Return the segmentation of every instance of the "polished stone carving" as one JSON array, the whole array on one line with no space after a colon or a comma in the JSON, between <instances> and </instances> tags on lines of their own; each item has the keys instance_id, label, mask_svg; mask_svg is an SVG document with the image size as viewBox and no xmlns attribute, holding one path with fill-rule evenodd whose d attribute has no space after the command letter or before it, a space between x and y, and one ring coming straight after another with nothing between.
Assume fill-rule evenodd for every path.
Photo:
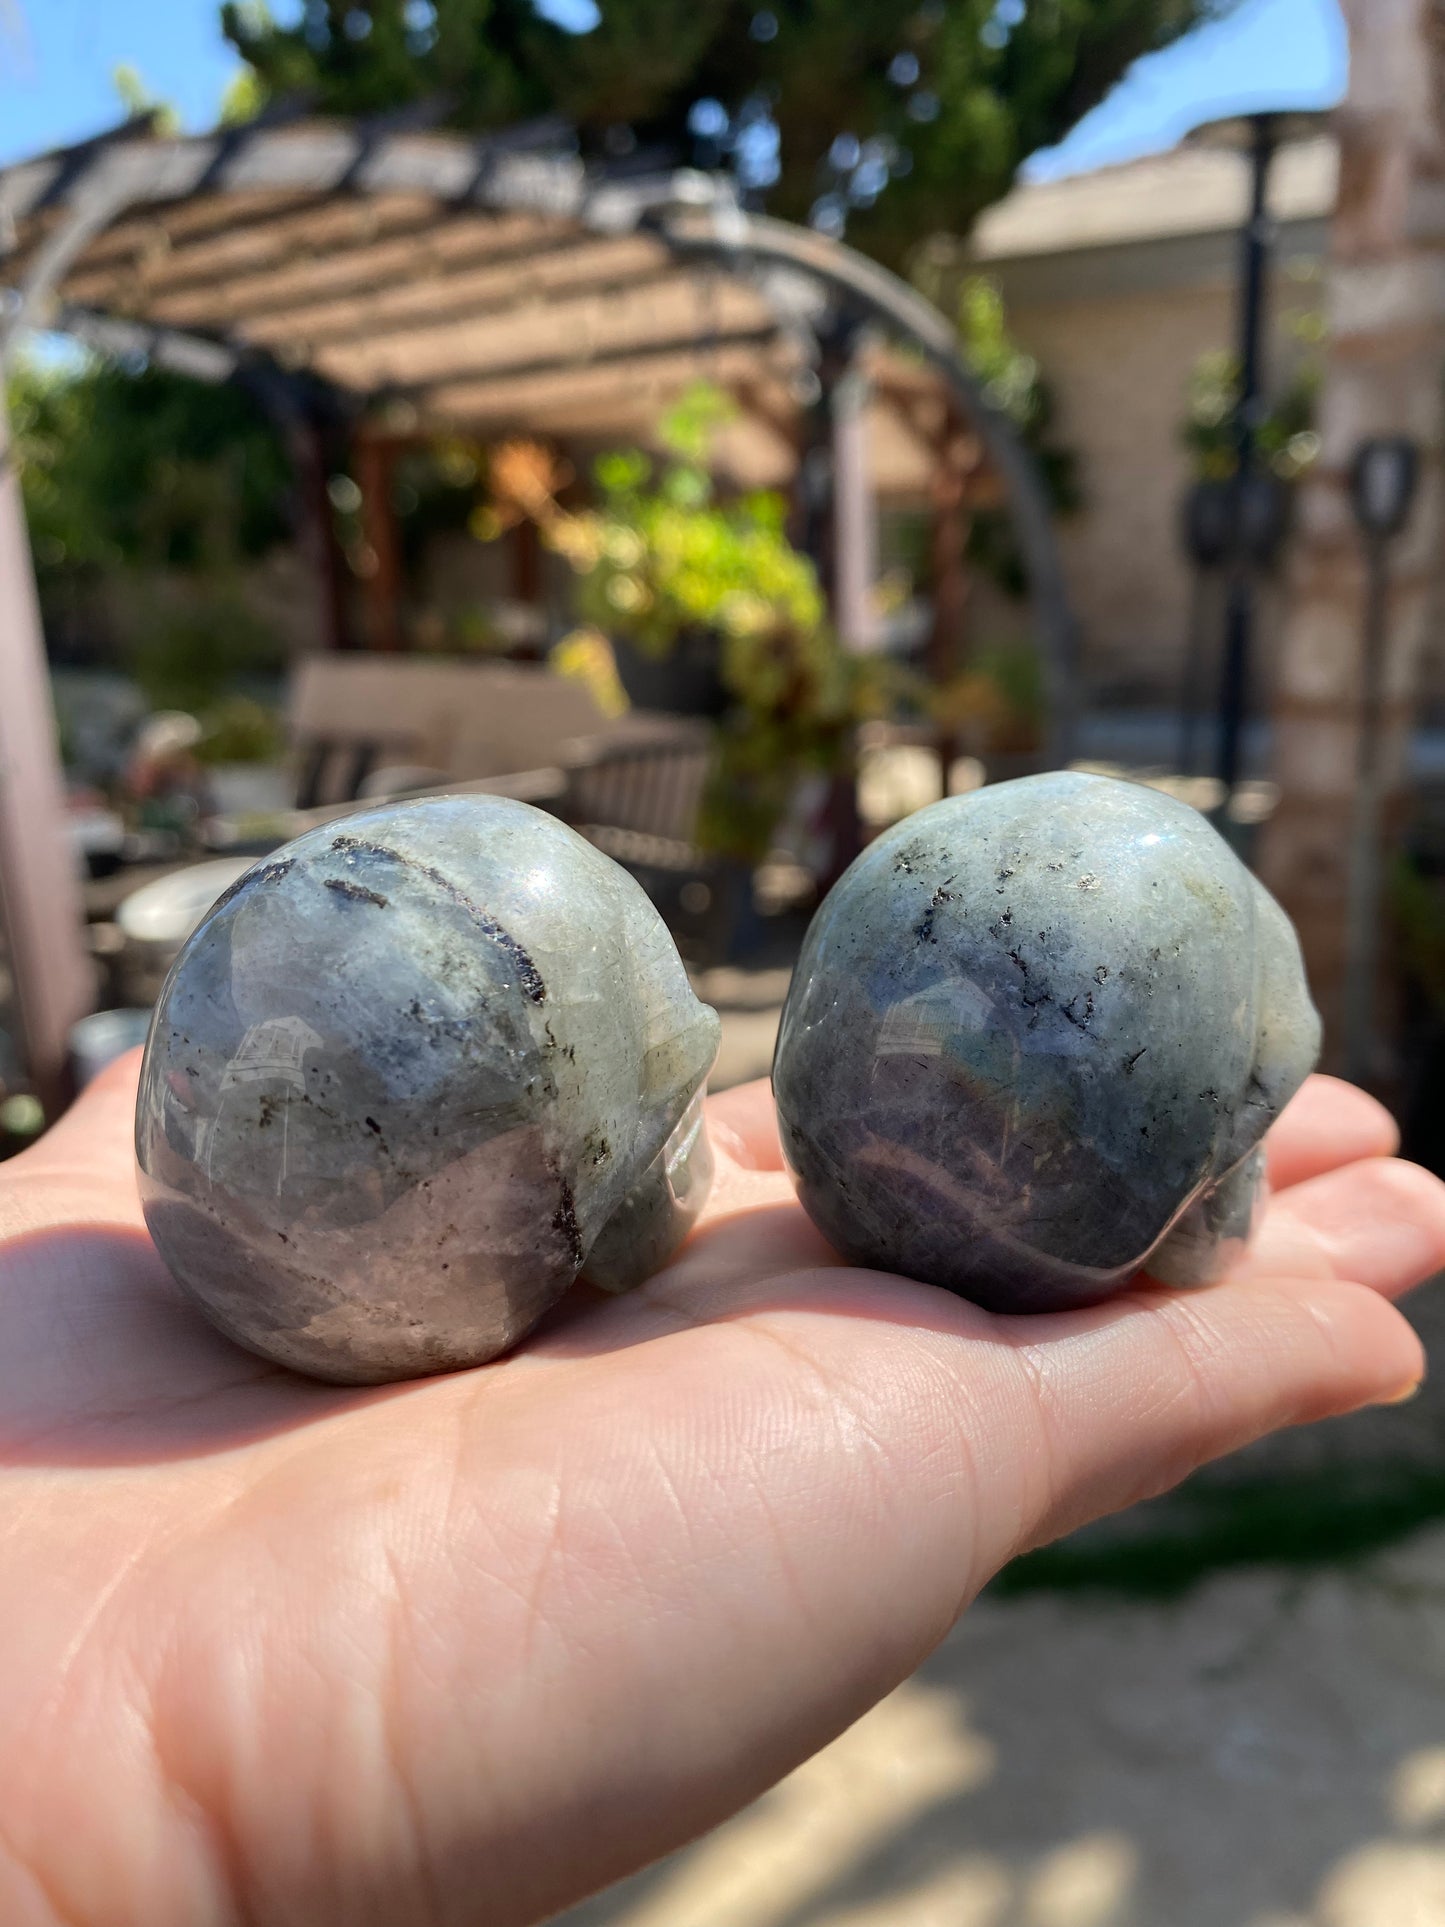
<instances>
[{"instance_id":1,"label":"polished stone carving","mask_svg":"<svg viewBox=\"0 0 1445 1927\"><path fill-rule=\"evenodd\" d=\"M826 898L811 926L783 1013L773 1076L783 1144L804 1205L829 1240L850 1260L944 1286L996 1311L1040 1311L1093 1302L1112 1295L1142 1270L1172 1285L1204 1283L1224 1271L1247 1235L1262 1169L1261 1137L1316 1062L1320 1037L1294 932L1283 912L1198 812L1144 787L1083 774L1054 774L999 785L919 811L873 843Z\"/></svg>"},{"instance_id":2,"label":"polished stone carving","mask_svg":"<svg viewBox=\"0 0 1445 1927\"><path fill-rule=\"evenodd\" d=\"M183 949L156 1008L137 1104L137 1147L145 1215L158 1249L185 1290L221 1329L256 1352L319 1378L377 1382L478 1363L516 1343L583 1271L604 1288L625 1291L667 1258L700 1211L712 1173L699 1096L717 1049L719 1019L695 998L668 932L636 881L555 819L508 799L457 796L371 810L309 833L254 867L217 902Z\"/></svg>"}]
</instances>

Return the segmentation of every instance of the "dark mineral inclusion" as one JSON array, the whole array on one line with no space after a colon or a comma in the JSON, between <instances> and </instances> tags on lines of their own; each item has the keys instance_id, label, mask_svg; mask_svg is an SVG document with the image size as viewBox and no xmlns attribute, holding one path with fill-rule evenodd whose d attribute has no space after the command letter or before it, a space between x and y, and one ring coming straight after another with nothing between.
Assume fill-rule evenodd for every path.
<instances>
[{"instance_id":1,"label":"dark mineral inclusion","mask_svg":"<svg viewBox=\"0 0 1445 1927\"><path fill-rule=\"evenodd\" d=\"M399 1378L484 1361L517 1341L585 1268L595 1283L621 1290L655 1270L685 1234L706 1195L712 1165L700 1118L700 1091L717 1049L718 1017L695 999L669 934L636 881L553 818L507 799L457 796L370 811L309 833L249 872L214 906L185 947L160 998L146 1052L136 1118L143 1207L156 1245L185 1290L223 1331L262 1355L322 1378L358 1382Z\"/></svg>"},{"instance_id":2,"label":"dark mineral inclusion","mask_svg":"<svg viewBox=\"0 0 1445 1927\"><path fill-rule=\"evenodd\" d=\"M1103 1300L1143 1269L1168 1284L1199 1284L1221 1274L1247 1236L1262 1167L1261 1137L1316 1062L1320 1035L1294 932L1283 912L1195 810L1147 788L1085 774L1053 774L1000 785L921 810L872 844L824 901L808 934L783 1013L773 1075L783 1146L806 1210L849 1260L943 1286L996 1311L1043 1311Z\"/></svg>"}]
</instances>

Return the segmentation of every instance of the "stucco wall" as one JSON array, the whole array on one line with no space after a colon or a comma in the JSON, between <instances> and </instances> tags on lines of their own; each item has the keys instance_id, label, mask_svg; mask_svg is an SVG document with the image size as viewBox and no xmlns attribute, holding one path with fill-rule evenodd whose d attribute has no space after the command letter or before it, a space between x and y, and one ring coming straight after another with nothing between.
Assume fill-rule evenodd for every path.
<instances>
[{"instance_id":1,"label":"stucco wall","mask_svg":"<svg viewBox=\"0 0 1445 1927\"><path fill-rule=\"evenodd\" d=\"M1056 395L1058 437L1077 457L1085 505L1059 527L1067 571L1081 625L1085 678L1091 697L1141 702L1172 700L1177 690L1189 621L1191 581L1179 539L1180 502L1191 475L1180 435L1190 376L1202 355L1229 346L1235 335L1233 290L1222 280L1202 287L1147 289L1009 305L1009 323L1017 339L1039 362ZM1266 595L1261 617L1261 678L1267 679L1272 612ZM1289 355L1287 331L1280 327L1274 355L1277 376ZM1299 292L1279 290L1276 316Z\"/></svg>"}]
</instances>

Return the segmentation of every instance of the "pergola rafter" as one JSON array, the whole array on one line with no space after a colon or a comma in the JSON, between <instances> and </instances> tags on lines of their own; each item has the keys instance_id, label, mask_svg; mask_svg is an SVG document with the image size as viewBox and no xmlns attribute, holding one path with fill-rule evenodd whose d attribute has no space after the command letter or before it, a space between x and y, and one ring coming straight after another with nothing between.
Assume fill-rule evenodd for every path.
<instances>
[{"instance_id":1,"label":"pergola rafter","mask_svg":"<svg viewBox=\"0 0 1445 1927\"><path fill-rule=\"evenodd\" d=\"M412 320L459 320L504 311L522 299L565 298L579 291L623 287L640 276L656 274L667 265L666 251L650 236L630 235L580 243L574 229L561 227L550 241L537 222L517 218L513 244L475 220L422 242L396 242L387 249L354 250L323 262L297 264L283 274L259 275L251 286L239 280L227 289L231 313L259 338L279 331L344 341ZM209 296L160 289L151 295L147 308L157 318L182 326L209 312ZM419 272L425 279L420 287L410 278Z\"/></svg>"}]
</instances>

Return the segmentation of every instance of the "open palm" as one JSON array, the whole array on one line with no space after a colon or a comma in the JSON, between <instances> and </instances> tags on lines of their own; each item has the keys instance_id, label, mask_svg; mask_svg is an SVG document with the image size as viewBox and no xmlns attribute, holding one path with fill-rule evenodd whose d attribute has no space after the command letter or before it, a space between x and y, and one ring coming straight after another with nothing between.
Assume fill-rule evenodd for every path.
<instances>
[{"instance_id":1,"label":"open palm","mask_svg":"<svg viewBox=\"0 0 1445 1927\"><path fill-rule=\"evenodd\" d=\"M1418 1342L1389 1301L1445 1263L1445 1187L1395 1160L1386 1114L1348 1086L1313 1079L1272 1135L1273 1202L1249 1262L1225 1284L1187 1297L1142 1290L1105 1309L1030 1320L995 1319L932 1289L841 1266L793 1202L761 1085L711 1101L720 1177L706 1221L666 1273L622 1301L579 1292L532 1342L504 1362L448 1377L358 1393L309 1383L233 1349L184 1305L145 1236L130 1166L135 1060L114 1068L35 1149L0 1170L0 1920L190 1927L244 1921L309 1926L534 1921L717 1822L834 1735L916 1666L997 1567L1022 1548L1145 1495L1267 1430L1403 1394L1422 1374Z\"/></svg>"}]
</instances>

